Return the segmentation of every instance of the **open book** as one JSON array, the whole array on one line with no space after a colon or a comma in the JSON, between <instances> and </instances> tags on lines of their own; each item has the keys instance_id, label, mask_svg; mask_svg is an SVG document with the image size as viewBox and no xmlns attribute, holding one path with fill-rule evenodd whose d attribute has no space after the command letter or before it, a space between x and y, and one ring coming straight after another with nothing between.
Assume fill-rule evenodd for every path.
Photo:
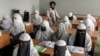
<instances>
[{"instance_id":1,"label":"open book","mask_svg":"<svg viewBox=\"0 0 100 56\"><path fill-rule=\"evenodd\" d=\"M68 50L73 53L85 54L84 53L84 48L83 47L71 46L67 46Z\"/></svg>"},{"instance_id":2,"label":"open book","mask_svg":"<svg viewBox=\"0 0 100 56\"><path fill-rule=\"evenodd\" d=\"M42 42L38 45L43 46L51 48L54 48L55 42L48 41L44 41Z\"/></svg>"},{"instance_id":3,"label":"open book","mask_svg":"<svg viewBox=\"0 0 100 56\"><path fill-rule=\"evenodd\" d=\"M46 51L48 49L42 46L37 46L39 45L35 46L35 47L38 51L38 52L42 53Z\"/></svg>"}]
</instances>

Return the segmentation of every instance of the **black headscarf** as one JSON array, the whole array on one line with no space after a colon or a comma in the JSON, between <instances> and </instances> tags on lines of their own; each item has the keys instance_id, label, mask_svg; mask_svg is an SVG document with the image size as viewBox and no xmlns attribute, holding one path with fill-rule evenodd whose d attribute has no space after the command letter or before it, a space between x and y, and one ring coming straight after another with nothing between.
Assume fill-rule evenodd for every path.
<instances>
[{"instance_id":1,"label":"black headscarf","mask_svg":"<svg viewBox=\"0 0 100 56\"><path fill-rule=\"evenodd\" d=\"M20 41L19 47L18 51L17 56L30 56L30 40L28 41Z\"/></svg>"},{"instance_id":2,"label":"black headscarf","mask_svg":"<svg viewBox=\"0 0 100 56\"><path fill-rule=\"evenodd\" d=\"M74 44L74 46L85 47L85 43L86 33L86 28L85 30L77 29L76 36Z\"/></svg>"},{"instance_id":3,"label":"black headscarf","mask_svg":"<svg viewBox=\"0 0 100 56\"><path fill-rule=\"evenodd\" d=\"M66 46L59 46L55 44L54 49L54 56L65 56L66 52L65 53L66 49Z\"/></svg>"},{"instance_id":4,"label":"black headscarf","mask_svg":"<svg viewBox=\"0 0 100 56\"><path fill-rule=\"evenodd\" d=\"M70 18L69 16L69 20L73 20L73 14Z\"/></svg>"}]
</instances>

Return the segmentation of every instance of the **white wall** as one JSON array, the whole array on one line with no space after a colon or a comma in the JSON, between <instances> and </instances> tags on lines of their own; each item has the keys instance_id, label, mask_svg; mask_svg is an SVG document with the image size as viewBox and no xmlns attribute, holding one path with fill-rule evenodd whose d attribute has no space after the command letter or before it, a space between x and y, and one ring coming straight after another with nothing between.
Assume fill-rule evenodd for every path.
<instances>
[{"instance_id":1,"label":"white wall","mask_svg":"<svg viewBox=\"0 0 100 56\"><path fill-rule=\"evenodd\" d=\"M6 14L10 14L11 13L11 9L16 8L20 10L21 14L23 14L24 10L26 10L32 13L35 9L38 9L39 11L39 0L0 0L0 18L4 15Z\"/></svg>"},{"instance_id":2,"label":"white wall","mask_svg":"<svg viewBox=\"0 0 100 56\"><path fill-rule=\"evenodd\" d=\"M93 15L97 15L100 16L100 0L54 0L57 4L56 7L58 11L58 13L62 16L66 15L70 12L72 12L78 14L85 14L89 13ZM47 9L48 7L49 9L49 2L53 0L41 0L40 1L40 9L41 13L45 13Z\"/></svg>"}]
</instances>

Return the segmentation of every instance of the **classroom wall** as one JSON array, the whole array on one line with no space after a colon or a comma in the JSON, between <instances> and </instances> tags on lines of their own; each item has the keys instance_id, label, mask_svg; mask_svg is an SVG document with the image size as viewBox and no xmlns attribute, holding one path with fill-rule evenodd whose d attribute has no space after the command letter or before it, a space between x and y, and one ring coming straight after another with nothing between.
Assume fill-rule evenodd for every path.
<instances>
[{"instance_id":1,"label":"classroom wall","mask_svg":"<svg viewBox=\"0 0 100 56\"><path fill-rule=\"evenodd\" d=\"M91 13L89 14L100 16L100 0L54 0L55 1L57 5L56 6L57 9L59 14L63 17L63 16L68 15L69 12L72 12L76 14L84 14ZM53 0L51 0L40 0L40 12L42 13L46 13L46 11L49 7L49 2Z\"/></svg>"},{"instance_id":2,"label":"classroom wall","mask_svg":"<svg viewBox=\"0 0 100 56\"><path fill-rule=\"evenodd\" d=\"M17 8L18 10L19 8L22 15L25 9L26 10L32 13L35 9L38 9L39 11L39 0L0 0L0 19L3 15L7 14L11 14L11 9Z\"/></svg>"}]
</instances>

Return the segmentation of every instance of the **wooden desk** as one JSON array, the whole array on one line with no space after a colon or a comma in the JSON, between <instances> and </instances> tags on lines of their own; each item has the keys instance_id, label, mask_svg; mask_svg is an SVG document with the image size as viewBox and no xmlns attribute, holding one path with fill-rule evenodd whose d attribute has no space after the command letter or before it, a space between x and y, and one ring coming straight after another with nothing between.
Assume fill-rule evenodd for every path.
<instances>
[{"instance_id":1,"label":"wooden desk","mask_svg":"<svg viewBox=\"0 0 100 56\"><path fill-rule=\"evenodd\" d=\"M32 33L33 31L33 24L29 24L31 25L25 25L26 31L28 33Z\"/></svg>"},{"instance_id":2,"label":"wooden desk","mask_svg":"<svg viewBox=\"0 0 100 56\"><path fill-rule=\"evenodd\" d=\"M74 14L77 18L79 20L84 20L86 17L86 15L80 14ZM97 22L99 20L99 16L93 16L96 20Z\"/></svg>"},{"instance_id":3,"label":"wooden desk","mask_svg":"<svg viewBox=\"0 0 100 56\"><path fill-rule=\"evenodd\" d=\"M0 30L2 32L2 36L0 36L0 49L10 44L10 34L9 33L2 30Z\"/></svg>"},{"instance_id":4,"label":"wooden desk","mask_svg":"<svg viewBox=\"0 0 100 56\"><path fill-rule=\"evenodd\" d=\"M54 51L53 53L54 49L52 48L47 48L47 50L42 54L46 54L48 56L53 55ZM85 56L85 54L83 54L71 53L71 56ZM36 45L37 45L43 41L41 41L33 39L33 43ZM85 52L85 51L84 50L84 52Z\"/></svg>"},{"instance_id":5,"label":"wooden desk","mask_svg":"<svg viewBox=\"0 0 100 56\"><path fill-rule=\"evenodd\" d=\"M72 23L72 28L78 28L76 27L80 24L80 20L76 20L78 21L70 21L71 25ZM97 26L97 22L94 23L95 27Z\"/></svg>"},{"instance_id":6,"label":"wooden desk","mask_svg":"<svg viewBox=\"0 0 100 56\"><path fill-rule=\"evenodd\" d=\"M95 31L91 32L88 32L91 37L92 41L92 48L95 48L97 38L99 33L97 32L99 31ZM75 31L76 33L76 29L66 29L67 33L70 35L72 35ZM57 30L58 29L54 26L50 27L54 30L55 33Z\"/></svg>"}]
</instances>

